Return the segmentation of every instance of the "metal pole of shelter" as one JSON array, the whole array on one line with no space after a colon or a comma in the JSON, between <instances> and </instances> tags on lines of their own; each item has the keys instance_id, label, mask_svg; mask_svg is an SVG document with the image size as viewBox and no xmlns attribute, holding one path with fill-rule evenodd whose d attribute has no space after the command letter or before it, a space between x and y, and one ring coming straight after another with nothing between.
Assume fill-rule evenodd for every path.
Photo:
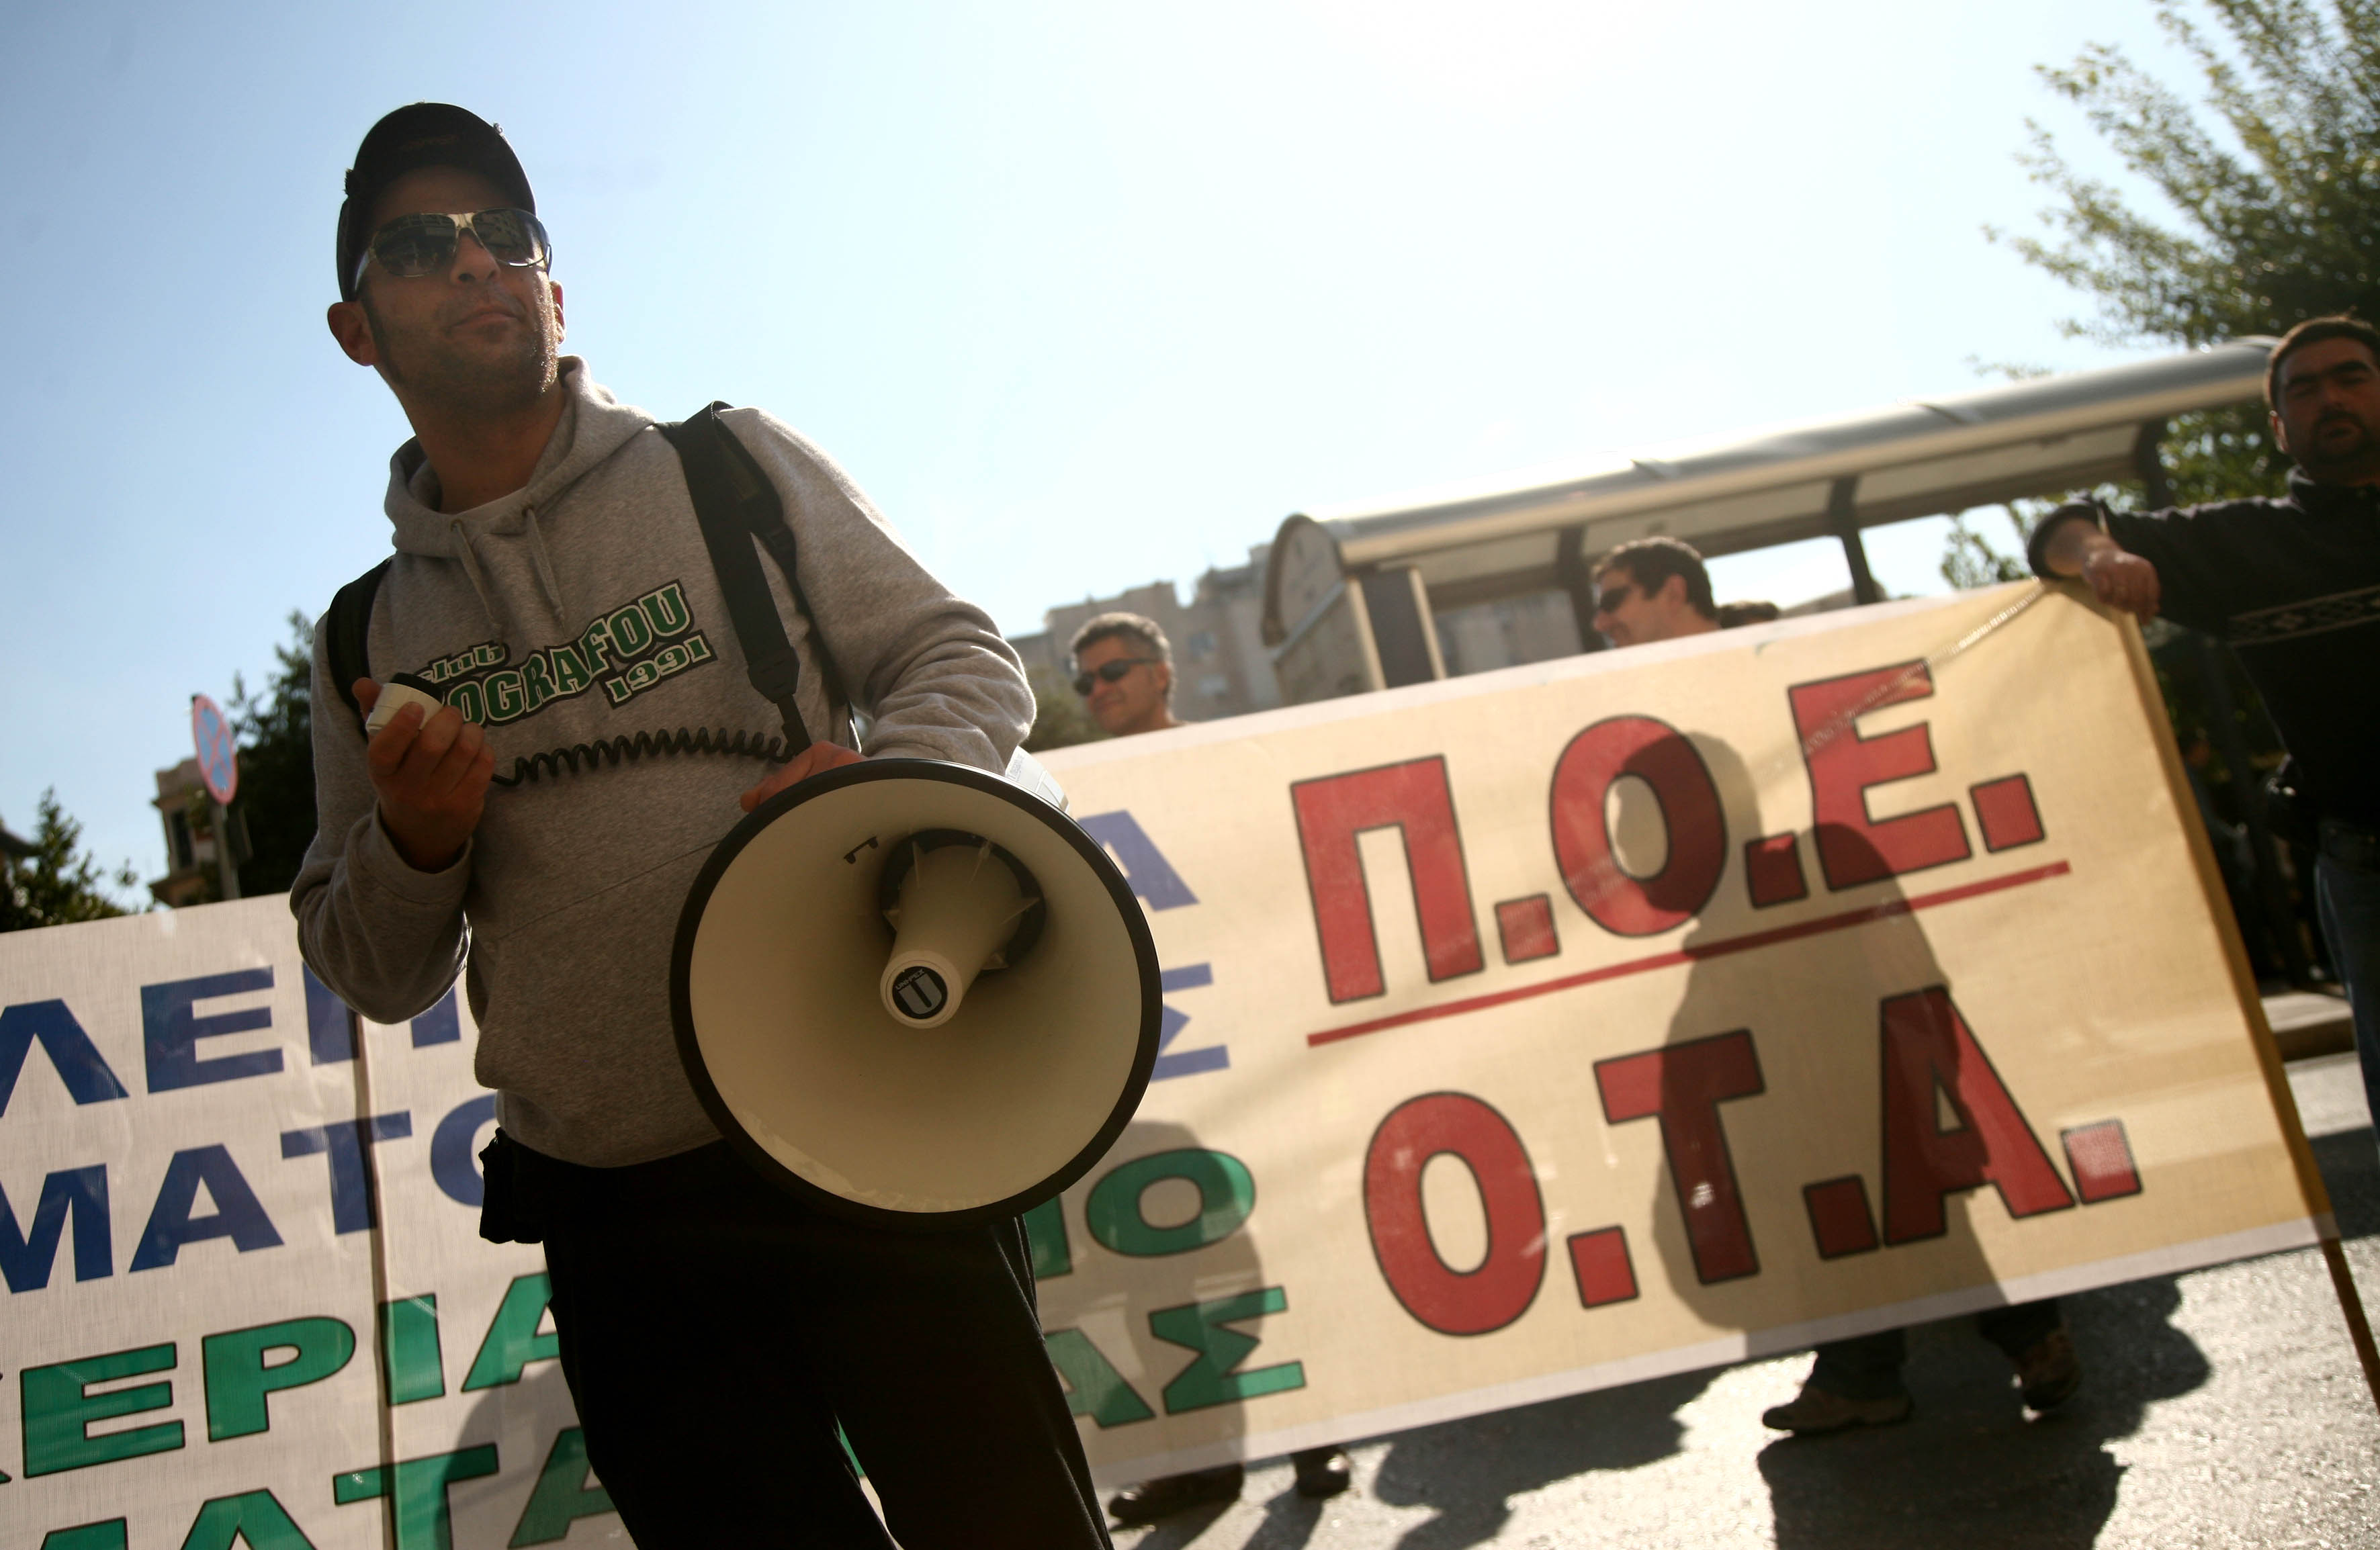
<instances>
[{"instance_id":1,"label":"metal pole of shelter","mask_svg":"<svg viewBox=\"0 0 2380 1550\"><path fill-rule=\"evenodd\" d=\"M1571 602L1583 652L1597 651L1606 648L1606 641L1595 625L1596 609L1595 587L1585 550L1585 527L1572 527L1563 530L1558 541L1555 572L1558 582Z\"/></svg>"},{"instance_id":2,"label":"metal pole of shelter","mask_svg":"<svg viewBox=\"0 0 2380 1550\"><path fill-rule=\"evenodd\" d=\"M1841 544L1856 603L1864 605L1884 601L1884 594L1874 577L1865 554L1856 517L1857 476L1834 479L1830 490L1828 506L1828 524Z\"/></svg>"}]
</instances>

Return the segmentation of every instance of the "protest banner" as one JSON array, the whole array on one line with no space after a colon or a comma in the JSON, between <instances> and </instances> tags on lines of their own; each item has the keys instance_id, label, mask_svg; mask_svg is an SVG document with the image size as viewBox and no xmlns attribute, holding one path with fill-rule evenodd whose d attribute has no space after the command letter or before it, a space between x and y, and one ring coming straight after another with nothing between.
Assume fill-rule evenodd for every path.
<instances>
[{"instance_id":1,"label":"protest banner","mask_svg":"<svg viewBox=\"0 0 2380 1550\"><path fill-rule=\"evenodd\" d=\"M2135 632L2075 598L2029 585L1585 657L1063 751L1048 761L1148 908L1165 971L1167 1042L1141 1114L1107 1160L1028 1220L1050 1348L1105 1482L1376 1434L1919 1320L2315 1242L2326 1211L2220 903ZM280 897L0 937L0 1268L9 1288L0 1369L0 1533L50 1550L487 1546L626 1542L587 1462L556 1364L540 1251L477 1239L478 1165L494 1107L470 1078L470 1018L453 997L404 1028L360 1024L302 968Z\"/></svg>"},{"instance_id":2,"label":"protest banner","mask_svg":"<svg viewBox=\"0 0 2380 1550\"><path fill-rule=\"evenodd\" d=\"M1166 970L1171 1037L1135 1125L1092 1177L1038 1217L1044 1319L1102 1474L1119 1479L1321 1445L1924 1320L2315 1242L2327 1212L2206 855L2137 631L2069 594L2027 584L1575 658L1060 752L1048 762L1142 890Z\"/></svg>"}]
</instances>

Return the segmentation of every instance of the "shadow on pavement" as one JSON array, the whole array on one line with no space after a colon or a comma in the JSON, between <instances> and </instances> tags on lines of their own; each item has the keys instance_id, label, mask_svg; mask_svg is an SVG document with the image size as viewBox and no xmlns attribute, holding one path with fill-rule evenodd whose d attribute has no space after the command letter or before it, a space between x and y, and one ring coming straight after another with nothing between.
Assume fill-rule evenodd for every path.
<instances>
[{"instance_id":1,"label":"shadow on pavement","mask_svg":"<svg viewBox=\"0 0 2380 1550\"><path fill-rule=\"evenodd\" d=\"M1168 1516L1150 1527L1135 1545L1135 1550L1178 1550L1190 1544L1228 1510L1232 1504L1228 1501L1206 1504ZM1251 1546L1259 1542L1251 1540Z\"/></svg>"},{"instance_id":2,"label":"shadow on pavement","mask_svg":"<svg viewBox=\"0 0 2380 1550\"><path fill-rule=\"evenodd\" d=\"M1917 1403L1913 1420L1899 1427L1776 1441L1762 1451L1757 1462L1771 1489L1778 1550L1824 1545L1838 1550L1939 1544L1953 1527L1957 1543L2017 1547L2092 1546L2113 1512L2123 1468L2105 1446L2139 1429L2149 1403L2187 1393L2205 1383L2211 1369L2194 1341L2170 1323L2182 1300L2177 1280L2164 1278L2070 1297L2063 1303L2085 1371L2084 1387L2059 1412L2028 1421L2000 1353L1971 1337L1962 1319L1912 1329L1906 1379Z\"/></svg>"},{"instance_id":3,"label":"shadow on pavement","mask_svg":"<svg viewBox=\"0 0 2380 1550\"><path fill-rule=\"evenodd\" d=\"M1705 1389L1713 1374L1702 1372L1603 1390L1403 1433L1394 1437L1373 1483L1374 1495L1391 1506L1428 1506L1437 1515L1412 1529L1399 1542L1397 1550L1458 1550L1492 1542L1510 1516L1510 1498L1593 1471L1628 1471L1658 1461L1679 1450L1684 1431L1675 1413ZM1269 1511L1268 1531L1277 1519L1311 1524L1314 1503L1287 1508L1277 1502ZM1293 1550L1304 1537L1274 1539L1258 1536L1248 1550Z\"/></svg>"},{"instance_id":4,"label":"shadow on pavement","mask_svg":"<svg viewBox=\"0 0 2380 1550\"><path fill-rule=\"evenodd\" d=\"M1330 1510L1330 1502L1309 1499L1299 1495L1293 1487L1279 1494L1266 1504L1266 1516L1243 1550L1301 1550L1307 1544L1324 1515Z\"/></svg>"},{"instance_id":5,"label":"shadow on pavement","mask_svg":"<svg viewBox=\"0 0 2380 1550\"><path fill-rule=\"evenodd\" d=\"M2207 1380L2209 1366L2193 1341L2169 1322L2181 1302L2177 1279L2167 1277L2070 1297L2064 1304L2087 1371L2083 1389L2059 1413L2027 1422L1999 1358L1951 1322L1912 1331L1908 1379L1917 1397L1917 1416L1902 1428L1774 1442L1758 1458L1772 1494L1779 1550L1821 1545L1849 1550L1938 1543L1943 1526L1955 1524L1961 1543L2026 1547L2083 1547L2095 1544L2115 1507L2122 1469L2106 1446L2138 1430L2148 1404L2191 1391ZM2344 1236L2352 1239L2380 1234L2380 1153L2369 1129L2314 1138L2312 1144Z\"/></svg>"}]
</instances>

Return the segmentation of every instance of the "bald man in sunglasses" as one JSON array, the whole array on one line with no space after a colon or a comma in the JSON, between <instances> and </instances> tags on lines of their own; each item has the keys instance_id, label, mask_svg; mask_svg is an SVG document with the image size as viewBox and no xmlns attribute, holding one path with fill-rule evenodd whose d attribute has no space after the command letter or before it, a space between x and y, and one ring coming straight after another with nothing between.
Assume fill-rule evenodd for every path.
<instances>
[{"instance_id":1,"label":"bald man in sunglasses","mask_svg":"<svg viewBox=\"0 0 2380 1550\"><path fill-rule=\"evenodd\" d=\"M711 1125L678 1062L668 1000L672 927L696 871L738 815L805 777L863 757L827 740L785 761L776 709L752 686L675 452L651 416L620 403L560 351L565 307L528 178L499 131L460 107L422 103L390 114L366 136L346 181L329 328L348 358L379 372L416 432L395 454L385 503L396 553L379 575L364 641L370 677L333 683L331 630L318 631L313 689L318 834L291 895L305 959L322 981L373 1022L404 1023L465 976L479 1031L476 1074L498 1094L480 1230L494 1241L544 1243L559 1357L601 1482L643 1550L832 1545L905 1550L1105 1550L1111 1545L1067 1401L1044 1350L1019 1224L893 1233L821 1216L745 1169ZM840 470L788 428L754 410L720 417L777 494L799 551L799 589L770 564L769 585L801 663L797 704L809 728L850 730L827 686L838 680L869 719L868 750L1002 769L1034 708L1017 660L986 616L929 575ZM529 781L538 755L668 736L691 728L706 740L669 757L577 760ZM427 684L443 703L407 706L370 733L342 699L369 714L392 672ZM845 1436L884 1504L880 1523L844 1457Z\"/></svg>"}]
</instances>

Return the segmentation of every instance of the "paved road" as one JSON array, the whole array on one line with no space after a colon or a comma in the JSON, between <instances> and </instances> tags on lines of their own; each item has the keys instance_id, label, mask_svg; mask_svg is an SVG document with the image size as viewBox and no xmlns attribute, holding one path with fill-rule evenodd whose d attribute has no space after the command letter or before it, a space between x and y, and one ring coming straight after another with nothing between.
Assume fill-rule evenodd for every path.
<instances>
[{"instance_id":1,"label":"paved road","mask_svg":"<svg viewBox=\"0 0 2380 1550\"><path fill-rule=\"evenodd\" d=\"M2066 1305L2088 1369L2084 1391L2058 1415L2027 1422L1998 1354L1955 1323L1913 1332L1908 1376L1918 1411L1907 1426L1822 1439L1784 1440L1758 1425L1759 1411L1794 1393L1807 1359L1796 1357L1647 1383L1412 1432L1356 1447L1357 1491L1326 1504L1298 1499L1285 1460L1253 1469L1241 1501L1117 1536L1126 1550L1456 1550L1469 1546L1767 1547L1880 1550L1922 1547L2380 1546L2380 1427L2318 1252L2305 1251L2073 1297ZM2369 1306L2380 1312L2380 1157L2349 1055L2297 1064L2290 1072Z\"/></svg>"}]
</instances>

